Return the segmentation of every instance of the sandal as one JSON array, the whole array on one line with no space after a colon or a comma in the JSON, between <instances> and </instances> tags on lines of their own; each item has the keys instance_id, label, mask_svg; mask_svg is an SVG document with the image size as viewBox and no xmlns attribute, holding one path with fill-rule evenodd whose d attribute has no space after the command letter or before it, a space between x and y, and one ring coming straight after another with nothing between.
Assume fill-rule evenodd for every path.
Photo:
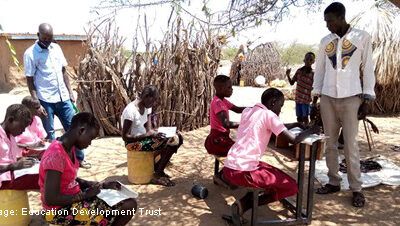
<instances>
[{"instance_id":1,"label":"sandal","mask_svg":"<svg viewBox=\"0 0 400 226\"><path fill-rule=\"evenodd\" d=\"M341 188L339 187L341 186L335 186L330 184L326 184L326 185L322 187L317 189L316 192L318 194L329 194L337 192L339 192Z\"/></svg>"},{"instance_id":2,"label":"sandal","mask_svg":"<svg viewBox=\"0 0 400 226\"><path fill-rule=\"evenodd\" d=\"M88 169L89 169L93 166L88 162L87 162L84 160L83 160L79 162L79 167L81 168Z\"/></svg>"},{"instance_id":3,"label":"sandal","mask_svg":"<svg viewBox=\"0 0 400 226\"><path fill-rule=\"evenodd\" d=\"M365 198L363 194L364 193L358 192L353 192L352 205L355 207L359 207L357 208L364 207L365 203Z\"/></svg>"},{"instance_id":4,"label":"sandal","mask_svg":"<svg viewBox=\"0 0 400 226\"><path fill-rule=\"evenodd\" d=\"M176 186L175 185L175 183L171 181L171 180L166 177L161 177L157 178L152 178L150 183L152 184L161 185L168 187Z\"/></svg>"}]
</instances>

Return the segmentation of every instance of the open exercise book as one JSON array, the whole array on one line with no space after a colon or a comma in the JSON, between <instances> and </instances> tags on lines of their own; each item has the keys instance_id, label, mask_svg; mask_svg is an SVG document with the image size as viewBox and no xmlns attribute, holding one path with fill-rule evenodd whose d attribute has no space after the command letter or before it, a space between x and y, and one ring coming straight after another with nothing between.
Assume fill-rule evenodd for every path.
<instances>
[{"instance_id":1,"label":"open exercise book","mask_svg":"<svg viewBox=\"0 0 400 226\"><path fill-rule=\"evenodd\" d=\"M39 171L40 161L35 161L35 164L31 167L18 170L15 170L14 173L14 177L15 179L25 175L35 174L39 174Z\"/></svg>"},{"instance_id":2,"label":"open exercise book","mask_svg":"<svg viewBox=\"0 0 400 226\"><path fill-rule=\"evenodd\" d=\"M316 141L321 140L327 139L328 137L323 134L317 135L319 134L311 134L300 143L304 143L310 145ZM289 130L294 134L297 135L304 130L298 127L296 127Z\"/></svg>"},{"instance_id":3,"label":"open exercise book","mask_svg":"<svg viewBox=\"0 0 400 226\"><path fill-rule=\"evenodd\" d=\"M131 198L137 198L139 194L136 192L131 190L125 185L120 182L119 182L121 185L121 190L105 189L101 189L100 193L96 196L106 202L109 206L113 206L122 201Z\"/></svg>"},{"instance_id":4,"label":"open exercise book","mask_svg":"<svg viewBox=\"0 0 400 226\"><path fill-rule=\"evenodd\" d=\"M164 133L168 139L169 138L172 137L176 135L177 127L159 127L157 131L160 133Z\"/></svg>"}]
</instances>

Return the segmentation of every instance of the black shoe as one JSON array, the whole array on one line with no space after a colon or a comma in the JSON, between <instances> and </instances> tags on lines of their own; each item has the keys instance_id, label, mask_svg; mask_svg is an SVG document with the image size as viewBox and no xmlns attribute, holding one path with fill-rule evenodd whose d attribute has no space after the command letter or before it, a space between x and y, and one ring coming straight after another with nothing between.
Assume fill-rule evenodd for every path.
<instances>
[{"instance_id":1,"label":"black shoe","mask_svg":"<svg viewBox=\"0 0 400 226\"><path fill-rule=\"evenodd\" d=\"M365 198L363 194L364 193L358 192L353 192L352 204L354 207L358 207L359 208L364 207L365 203Z\"/></svg>"},{"instance_id":2,"label":"black shoe","mask_svg":"<svg viewBox=\"0 0 400 226\"><path fill-rule=\"evenodd\" d=\"M318 194L329 194L337 192L339 192L341 188L339 187L341 186L335 186L330 184L326 184L326 185L322 187L317 189L316 192Z\"/></svg>"}]
</instances>

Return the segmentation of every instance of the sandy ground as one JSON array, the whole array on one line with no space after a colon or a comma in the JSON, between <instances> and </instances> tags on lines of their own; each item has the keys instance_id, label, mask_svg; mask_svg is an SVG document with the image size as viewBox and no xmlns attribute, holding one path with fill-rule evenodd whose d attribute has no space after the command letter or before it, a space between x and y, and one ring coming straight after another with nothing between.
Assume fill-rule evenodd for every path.
<instances>
[{"instance_id":1,"label":"sandy ground","mask_svg":"<svg viewBox=\"0 0 400 226\"><path fill-rule=\"evenodd\" d=\"M221 215L230 213L229 205L245 193L241 190L230 191L212 184L212 178L214 163L213 157L207 154L203 146L204 140L209 131L209 126L193 131L184 133L185 143L173 158L167 172L177 184L175 187L168 188L154 185L133 185L128 182L126 154L121 137L101 138L94 140L86 152L86 159L94 166L88 170L81 169L78 173L80 177L91 180L118 180L126 184L132 189L140 193L138 203L143 212L139 212L129 224L132 225L228 225L221 219ZM393 186L380 185L374 188L364 189L367 200L366 207L359 209L352 207L350 201L351 193L347 191L325 196L315 195L312 225L396 225L395 221L400 223L400 188ZM400 153L391 150L392 145L399 145L399 137L400 117L370 117L378 126L381 133L373 136L377 146L373 152L368 152L365 133L360 123L359 142L362 156L368 156L379 155L387 157L400 166ZM236 105L248 105L253 104L259 100L262 89L246 88L239 88L235 87L234 94L231 99ZM296 174L297 164L274 152L266 152L263 160L283 170L294 178ZM277 202L260 208L259 213L260 219L276 219L289 217L292 215ZM286 100L281 117L286 123L295 121L294 102ZM193 184L199 184L208 188L209 194L206 199L200 200L192 196L190 191ZM39 192L29 192L30 208L36 210L41 210L40 196ZM11 99L4 95L0 95L0 102L10 103ZM41 221L39 217L33 217L32 225L40 225ZM161 216L151 215L151 210L157 210L161 210ZM232 116L232 120L238 120L237 116ZM319 183L315 181L315 187L320 187ZM249 213L245 216L250 219Z\"/></svg>"}]
</instances>

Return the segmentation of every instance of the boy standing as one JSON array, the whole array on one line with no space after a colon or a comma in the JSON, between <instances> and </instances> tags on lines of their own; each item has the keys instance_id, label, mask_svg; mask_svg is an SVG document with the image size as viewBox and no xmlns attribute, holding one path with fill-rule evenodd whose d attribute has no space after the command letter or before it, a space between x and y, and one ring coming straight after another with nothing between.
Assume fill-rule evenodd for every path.
<instances>
[{"instance_id":1,"label":"boy standing","mask_svg":"<svg viewBox=\"0 0 400 226\"><path fill-rule=\"evenodd\" d=\"M314 73L311 66L315 61L315 54L312 52L305 53L304 62L305 65L301 68L297 70L293 78L290 78L291 69L286 70L286 74L289 82L292 86L297 81L295 100L296 104L295 106L296 110L297 121L301 123L308 124L309 120L308 118L310 114L311 93L312 89Z\"/></svg>"}]
</instances>

